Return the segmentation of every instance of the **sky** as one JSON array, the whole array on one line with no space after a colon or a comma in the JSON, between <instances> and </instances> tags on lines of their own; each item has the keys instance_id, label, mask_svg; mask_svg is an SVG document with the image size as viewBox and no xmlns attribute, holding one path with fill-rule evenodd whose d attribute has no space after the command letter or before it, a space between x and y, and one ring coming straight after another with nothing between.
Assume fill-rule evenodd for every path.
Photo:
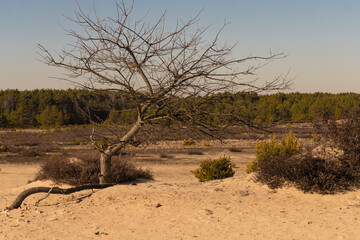
<instances>
[{"instance_id":1,"label":"sky","mask_svg":"<svg viewBox=\"0 0 360 240\"><path fill-rule=\"evenodd\" d=\"M239 43L233 53L234 57L238 58L257 55L266 56L271 52L276 53L284 53L288 57L271 62L258 72L258 77L263 81L268 81L279 75L289 73L289 77L294 82L290 92L328 92L332 93L349 92L360 93L360 1L356 0L195 0L135 0L133 19L142 17L147 11L149 20L154 20L166 10L167 22L169 27L173 26L177 19L187 19L201 11L199 26L210 26L208 33L209 37L213 36L219 29L225 20L230 23L222 33L221 39L230 43ZM38 42L52 51L60 51L72 40L63 29L80 29L65 17L74 17L74 12L78 10L78 4L84 12L93 13L94 6L99 16L103 17L116 15L114 0L27 0L0 0L0 89L38 89L42 88L65 89L74 87L67 82L55 79L65 73L63 70L48 66L41 62L38 55Z\"/></svg>"}]
</instances>

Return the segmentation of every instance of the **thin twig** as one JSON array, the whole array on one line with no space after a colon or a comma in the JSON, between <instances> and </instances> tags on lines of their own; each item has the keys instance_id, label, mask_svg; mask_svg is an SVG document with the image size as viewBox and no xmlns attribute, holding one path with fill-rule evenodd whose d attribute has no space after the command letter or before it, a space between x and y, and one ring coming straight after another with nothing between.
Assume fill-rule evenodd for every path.
<instances>
[{"instance_id":1,"label":"thin twig","mask_svg":"<svg viewBox=\"0 0 360 240\"><path fill-rule=\"evenodd\" d=\"M51 187L51 188L46 195L47 196L43 196L45 197L39 199L34 205L37 207L41 201L45 199L50 195L52 190L53 190L54 187Z\"/></svg>"}]
</instances>

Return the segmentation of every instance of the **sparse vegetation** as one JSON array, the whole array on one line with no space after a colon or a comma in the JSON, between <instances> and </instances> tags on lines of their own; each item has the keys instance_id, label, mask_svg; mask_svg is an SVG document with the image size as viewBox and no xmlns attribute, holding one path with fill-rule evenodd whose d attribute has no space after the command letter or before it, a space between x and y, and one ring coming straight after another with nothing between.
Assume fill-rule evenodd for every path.
<instances>
[{"instance_id":1,"label":"sparse vegetation","mask_svg":"<svg viewBox=\"0 0 360 240\"><path fill-rule=\"evenodd\" d=\"M204 141L203 144L204 147L211 147L211 143L208 141Z\"/></svg>"},{"instance_id":2,"label":"sparse vegetation","mask_svg":"<svg viewBox=\"0 0 360 240\"><path fill-rule=\"evenodd\" d=\"M191 146L196 144L196 142L191 138L187 139L184 139L183 142L183 146Z\"/></svg>"},{"instance_id":3,"label":"sparse vegetation","mask_svg":"<svg viewBox=\"0 0 360 240\"><path fill-rule=\"evenodd\" d=\"M0 152L9 152L9 147L6 145L1 145L0 150Z\"/></svg>"},{"instance_id":4,"label":"sparse vegetation","mask_svg":"<svg viewBox=\"0 0 360 240\"><path fill-rule=\"evenodd\" d=\"M20 156L25 157L38 157L42 155L36 151L32 149L24 149L20 151L19 154Z\"/></svg>"},{"instance_id":5,"label":"sparse vegetation","mask_svg":"<svg viewBox=\"0 0 360 240\"><path fill-rule=\"evenodd\" d=\"M97 140L96 144L99 149L103 150L107 148L110 144L109 141L106 140L106 139L102 139L98 141Z\"/></svg>"},{"instance_id":6,"label":"sparse vegetation","mask_svg":"<svg viewBox=\"0 0 360 240\"><path fill-rule=\"evenodd\" d=\"M235 166L231 161L230 157L225 156L215 160L205 160L201 162L200 167L194 171L195 177L199 179L200 182L208 181L218 179L222 179L226 178L231 177L233 176L235 172L233 169Z\"/></svg>"},{"instance_id":7,"label":"sparse vegetation","mask_svg":"<svg viewBox=\"0 0 360 240\"><path fill-rule=\"evenodd\" d=\"M187 154L192 155L203 155L204 153L198 150L191 150L187 152L189 153Z\"/></svg>"},{"instance_id":8,"label":"sparse vegetation","mask_svg":"<svg viewBox=\"0 0 360 240\"><path fill-rule=\"evenodd\" d=\"M313 142L315 142L316 143L321 141L322 137L319 135L315 133L312 133L312 138Z\"/></svg>"},{"instance_id":9,"label":"sparse vegetation","mask_svg":"<svg viewBox=\"0 0 360 240\"><path fill-rule=\"evenodd\" d=\"M238 152L242 152L243 151L239 148L234 147L230 147L229 150L230 152L234 152L234 153Z\"/></svg>"},{"instance_id":10,"label":"sparse vegetation","mask_svg":"<svg viewBox=\"0 0 360 240\"><path fill-rule=\"evenodd\" d=\"M320 151L315 157L310 150L303 149L292 133L287 134L283 139L271 138L257 143L257 158L246 166L248 172L254 172L258 180L273 188L277 188L289 184L294 186L306 192L333 193L359 187L360 183L360 130L360 115L358 110L344 114L345 118L340 121L335 119L324 122L318 130L317 135L322 137L321 143L329 142L334 151L341 154L332 158L328 146L323 147L327 154L323 156ZM92 173L92 162L85 160L90 169L82 171L73 169L75 163L65 164L63 159L68 157L68 152L72 155L89 151L88 146L80 146L86 138L87 129L78 128L74 131L65 128L61 133L49 132L39 130L35 132L23 131L8 131L1 133L0 151L7 151L11 154L3 154L0 159L7 162L17 161L15 162L48 161L50 167L54 162L58 164L58 168L51 171L61 174L65 171L77 177L70 180L66 183L78 184L82 181L76 178L88 178L92 181L98 181L98 169ZM157 150L153 152L162 158L169 158L169 154L174 154L170 151L163 154ZM293 129L298 137L299 128ZM299 136L310 136L309 132ZM311 137L307 139L309 143L313 141ZM187 148L186 151L191 152L193 148ZM176 140L180 140L184 137L180 137ZM263 159L260 163L257 159ZM115 162L119 158L115 157ZM229 150L229 147L224 147Z\"/></svg>"},{"instance_id":11,"label":"sparse vegetation","mask_svg":"<svg viewBox=\"0 0 360 240\"><path fill-rule=\"evenodd\" d=\"M166 154L162 153L158 155L160 156L158 157L163 158L167 158L171 157Z\"/></svg>"},{"instance_id":12,"label":"sparse vegetation","mask_svg":"<svg viewBox=\"0 0 360 240\"><path fill-rule=\"evenodd\" d=\"M75 140L73 144L76 145L86 145L87 143L83 141L77 140Z\"/></svg>"}]
</instances>

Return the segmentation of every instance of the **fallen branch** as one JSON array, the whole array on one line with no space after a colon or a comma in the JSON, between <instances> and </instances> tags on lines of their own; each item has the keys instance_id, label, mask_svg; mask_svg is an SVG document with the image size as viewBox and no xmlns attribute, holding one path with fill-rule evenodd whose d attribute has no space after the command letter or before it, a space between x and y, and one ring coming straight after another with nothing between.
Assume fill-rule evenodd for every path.
<instances>
[{"instance_id":1,"label":"fallen branch","mask_svg":"<svg viewBox=\"0 0 360 240\"><path fill-rule=\"evenodd\" d=\"M36 208L40 202L45 199L50 195L52 190L54 187L52 187L49 191L46 196L38 200L35 204Z\"/></svg>"},{"instance_id":2,"label":"fallen branch","mask_svg":"<svg viewBox=\"0 0 360 240\"><path fill-rule=\"evenodd\" d=\"M109 184L98 184L84 185L71 188L64 189L57 187L35 187L27 189L20 193L13 203L8 207L7 206L7 210L11 210L19 208L24 200L29 196L36 193L40 193L57 194L62 194L67 195L76 192L84 190L93 189L101 189L109 187L116 185L117 184L111 183Z\"/></svg>"}]
</instances>

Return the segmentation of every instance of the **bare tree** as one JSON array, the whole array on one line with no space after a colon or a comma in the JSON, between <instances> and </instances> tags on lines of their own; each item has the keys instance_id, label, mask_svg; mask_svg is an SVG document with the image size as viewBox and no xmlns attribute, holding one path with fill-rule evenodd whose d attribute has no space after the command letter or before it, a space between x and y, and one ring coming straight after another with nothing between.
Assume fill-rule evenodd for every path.
<instances>
[{"instance_id":1,"label":"bare tree","mask_svg":"<svg viewBox=\"0 0 360 240\"><path fill-rule=\"evenodd\" d=\"M137 118L127 132L121 136L116 136L105 144L100 144L96 134L92 134L91 139L94 148L100 152L100 184L111 182L110 170L111 166L111 158L129 144L135 144L134 138L143 126L159 121L168 120L186 122L204 129L207 129L200 117L201 107L213 94L226 91L254 91L281 90L289 87L289 82L286 78L278 77L269 82L260 83L256 80L247 81L242 78L247 75L254 75L257 70L272 60L284 57L283 54L269 54L269 56L250 56L243 58L237 58L231 55L235 45L221 44L219 38L226 22L211 41L205 37L208 27L202 28L198 27L199 14L186 21L179 21L172 29L165 26L165 13L155 22L147 21L147 15L133 22L129 17L132 16L134 3L129 7L124 1L116 3L117 14L115 18L100 19L94 10L95 16L91 17L80 8L75 18L70 20L82 28L82 31L66 30L75 41L70 47L57 54L53 54L44 47L39 45L44 62L49 65L65 69L69 72L65 79L88 89L100 89L108 91L116 91L127 96L136 108L137 112Z\"/></svg>"}]
</instances>

